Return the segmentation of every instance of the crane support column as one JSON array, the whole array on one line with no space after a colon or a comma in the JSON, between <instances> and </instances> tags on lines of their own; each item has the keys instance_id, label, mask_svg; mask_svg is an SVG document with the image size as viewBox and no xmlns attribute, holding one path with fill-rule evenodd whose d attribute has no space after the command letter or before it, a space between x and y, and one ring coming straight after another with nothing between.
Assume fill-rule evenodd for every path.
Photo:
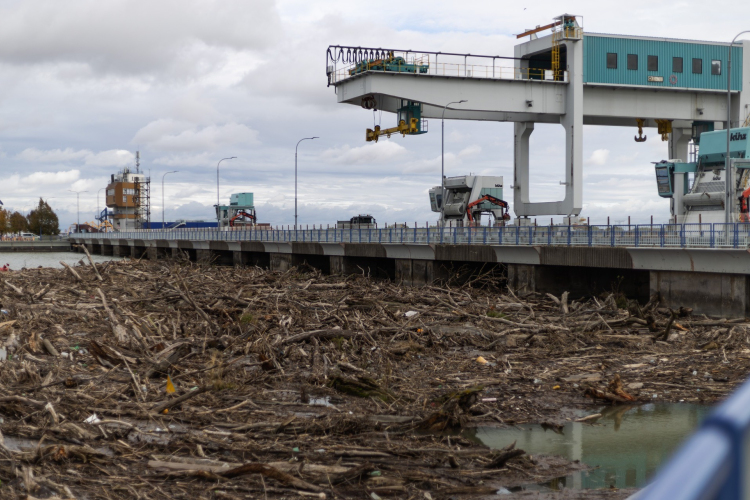
<instances>
[{"instance_id":1,"label":"crane support column","mask_svg":"<svg viewBox=\"0 0 750 500\"><path fill-rule=\"evenodd\" d=\"M555 214L562 215L579 215L582 209L582 149L583 127L583 45L582 39L566 39L565 43L567 56L567 69L569 81L564 90L565 104L565 112L560 119L560 123L564 127L566 136L565 155L565 197L562 201L534 203L529 203L529 140L534 124L529 122L515 123L514 162L514 211L518 217ZM530 101L532 108L534 101Z\"/></svg>"},{"instance_id":2,"label":"crane support column","mask_svg":"<svg viewBox=\"0 0 750 500\"><path fill-rule=\"evenodd\" d=\"M689 154L689 143L691 139L692 131L688 128L673 128L670 135L668 145L668 155L669 159L678 159L684 162L690 161ZM687 173L681 172L674 172L674 180L673 213L676 219L676 223L681 223L685 212L683 201L684 191Z\"/></svg>"}]
</instances>

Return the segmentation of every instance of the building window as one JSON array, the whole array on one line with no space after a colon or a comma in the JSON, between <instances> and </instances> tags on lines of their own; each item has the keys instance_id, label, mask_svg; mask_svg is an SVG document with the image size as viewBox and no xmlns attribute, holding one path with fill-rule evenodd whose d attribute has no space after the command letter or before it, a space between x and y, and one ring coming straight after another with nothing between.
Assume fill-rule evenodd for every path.
<instances>
[{"instance_id":1,"label":"building window","mask_svg":"<svg viewBox=\"0 0 750 500\"><path fill-rule=\"evenodd\" d=\"M617 69L617 53L607 53L607 68L610 69Z\"/></svg>"},{"instance_id":2,"label":"building window","mask_svg":"<svg viewBox=\"0 0 750 500\"><path fill-rule=\"evenodd\" d=\"M711 67L711 74L714 75L721 75L721 61L719 60L712 60Z\"/></svg>"},{"instance_id":3,"label":"building window","mask_svg":"<svg viewBox=\"0 0 750 500\"><path fill-rule=\"evenodd\" d=\"M702 74L702 59L698 58L693 58L692 61L692 73L695 74Z\"/></svg>"},{"instance_id":4,"label":"building window","mask_svg":"<svg viewBox=\"0 0 750 500\"><path fill-rule=\"evenodd\" d=\"M628 54L627 57L627 69L630 70L637 70L638 68L638 55L634 54Z\"/></svg>"},{"instance_id":5,"label":"building window","mask_svg":"<svg viewBox=\"0 0 750 500\"><path fill-rule=\"evenodd\" d=\"M683 71L683 58L681 57L673 57L673 73L682 73Z\"/></svg>"},{"instance_id":6,"label":"building window","mask_svg":"<svg viewBox=\"0 0 750 500\"><path fill-rule=\"evenodd\" d=\"M110 189L107 191L107 195L109 196L113 196L115 195L115 191L114 189Z\"/></svg>"},{"instance_id":7,"label":"building window","mask_svg":"<svg viewBox=\"0 0 750 500\"><path fill-rule=\"evenodd\" d=\"M123 203L127 203L127 196L123 196Z\"/></svg>"},{"instance_id":8,"label":"building window","mask_svg":"<svg viewBox=\"0 0 750 500\"><path fill-rule=\"evenodd\" d=\"M658 56L650 55L647 58L647 70L650 71L658 71Z\"/></svg>"}]
</instances>

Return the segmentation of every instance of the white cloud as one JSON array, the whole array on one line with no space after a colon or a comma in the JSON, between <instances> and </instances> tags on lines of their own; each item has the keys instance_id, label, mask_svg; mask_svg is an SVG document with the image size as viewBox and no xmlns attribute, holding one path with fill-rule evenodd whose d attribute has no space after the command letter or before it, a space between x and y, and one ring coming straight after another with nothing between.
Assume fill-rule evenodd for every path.
<instances>
[{"instance_id":1,"label":"white cloud","mask_svg":"<svg viewBox=\"0 0 750 500\"><path fill-rule=\"evenodd\" d=\"M587 161L587 163L593 165L602 166L606 164L610 153L609 149L598 149L593 151L591 155Z\"/></svg>"},{"instance_id":2,"label":"white cloud","mask_svg":"<svg viewBox=\"0 0 750 500\"><path fill-rule=\"evenodd\" d=\"M102 151L97 153L87 150L73 150L72 148L48 150L41 150L33 148L28 148L16 155L16 159L28 164L50 163L55 164L66 163L80 164L95 167L121 167L133 164L134 160L134 154L126 150L114 150Z\"/></svg>"},{"instance_id":3,"label":"white cloud","mask_svg":"<svg viewBox=\"0 0 750 500\"><path fill-rule=\"evenodd\" d=\"M199 151L212 150L219 147L259 145L258 132L243 124L235 123L228 123L224 125L210 125L201 128L172 120L160 119L145 126L136 133L131 143L142 145L157 151Z\"/></svg>"},{"instance_id":4,"label":"white cloud","mask_svg":"<svg viewBox=\"0 0 750 500\"><path fill-rule=\"evenodd\" d=\"M406 148L393 140L383 139L376 143L368 143L362 146L354 147L347 145L337 148L327 149L320 154L321 161L329 161L332 163L348 165L377 164L391 162L400 158L404 158L408 154Z\"/></svg>"}]
</instances>

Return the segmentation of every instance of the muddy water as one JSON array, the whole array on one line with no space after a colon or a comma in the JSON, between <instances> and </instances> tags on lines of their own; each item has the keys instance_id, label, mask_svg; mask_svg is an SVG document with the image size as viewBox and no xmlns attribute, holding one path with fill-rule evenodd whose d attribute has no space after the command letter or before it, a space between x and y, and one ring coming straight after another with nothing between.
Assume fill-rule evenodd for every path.
<instances>
[{"instance_id":1,"label":"muddy water","mask_svg":"<svg viewBox=\"0 0 750 500\"><path fill-rule=\"evenodd\" d=\"M59 261L63 261L72 266L83 258L85 263L89 262L84 254L69 252L7 252L5 253L0 253L0 267L6 263L10 265L11 270L19 270L25 267L28 268L42 267L63 268ZM92 255L92 259L97 263L101 263L111 260L119 259L119 257Z\"/></svg>"},{"instance_id":2,"label":"muddy water","mask_svg":"<svg viewBox=\"0 0 750 500\"><path fill-rule=\"evenodd\" d=\"M559 433L538 425L524 425L501 429L486 427L465 431L464 436L494 448L501 448L515 441L517 446L530 454L559 455L571 460L578 460L596 469L557 479L543 485L530 485L522 489L601 488L610 487L625 488L642 487L651 479L660 466L666 462L682 441L691 434L710 411L711 407L683 404L649 404L636 407L607 407L597 412L603 415L594 424L570 422Z\"/></svg>"}]
</instances>

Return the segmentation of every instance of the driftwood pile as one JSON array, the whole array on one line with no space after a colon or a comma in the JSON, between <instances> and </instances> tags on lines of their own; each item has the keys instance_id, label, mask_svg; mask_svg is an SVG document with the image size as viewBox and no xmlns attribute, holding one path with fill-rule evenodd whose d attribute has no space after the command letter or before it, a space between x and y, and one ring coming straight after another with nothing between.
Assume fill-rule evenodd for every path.
<instances>
[{"instance_id":1,"label":"driftwood pile","mask_svg":"<svg viewBox=\"0 0 750 500\"><path fill-rule=\"evenodd\" d=\"M584 467L555 458L530 456L511 445L494 451L459 434L461 428L483 425L507 426L529 421L559 424L572 416L561 408L598 409L587 395L608 404L660 400L714 401L742 380L750 353L745 320L714 320L659 308L656 299L643 307L616 294L572 302L568 296L519 296L483 281L484 287L405 287L360 276L332 277L304 267L280 274L255 268L234 269L172 261L113 261L96 265L84 257L79 265L4 273L0 280L0 497L63 498L286 498L301 496L337 498L442 498L492 494L500 488L540 482Z\"/></svg>"}]
</instances>

